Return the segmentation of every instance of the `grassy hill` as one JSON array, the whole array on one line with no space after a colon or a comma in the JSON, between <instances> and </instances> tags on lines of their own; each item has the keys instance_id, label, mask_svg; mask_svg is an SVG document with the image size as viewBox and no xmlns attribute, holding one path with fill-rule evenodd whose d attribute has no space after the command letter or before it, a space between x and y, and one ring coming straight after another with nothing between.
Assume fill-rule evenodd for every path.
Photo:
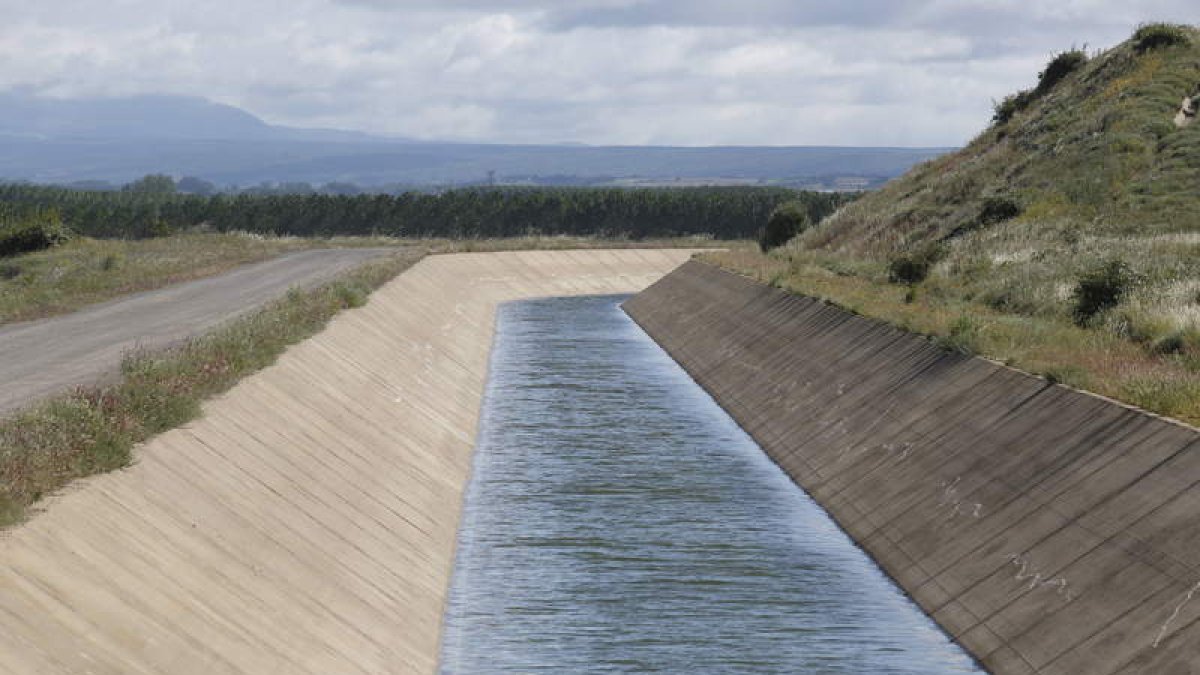
<instances>
[{"instance_id":1,"label":"grassy hill","mask_svg":"<svg viewBox=\"0 0 1200 675\"><path fill-rule=\"evenodd\" d=\"M1037 242L1074 244L1092 237L1148 237L1200 230L1200 192L1200 124L1179 128L1174 120L1184 98L1200 94L1200 31L1184 27L1161 27L1181 42L1147 48L1138 37L1092 57L1076 49L1056 55L1039 77L1039 85L999 102L994 122L965 148L922 165L840 214L805 240L808 245L871 255L887 255L933 242L945 242L957 251L978 242L990 249ZM988 218L987 209L1000 203L1016 207L1020 214L1006 222L999 212Z\"/></svg>"},{"instance_id":2,"label":"grassy hill","mask_svg":"<svg viewBox=\"0 0 1200 675\"><path fill-rule=\"evenodd\" d=\"M1200 420L1200 233L1200 122L1179 112L1189 97L1200 103L1200 30L1185 26L1150 24L1140 27L1129 40L1109 50L1091 54L1072 49L1054 56L1031 88L997 102L994 120L965 148L926 163L851 204L767 257L738 252L720 258L723 264L801 292L814 294L944 339L948 345L976 351L1052 377L1192 421Z\"/></svg>"}]
</instances>

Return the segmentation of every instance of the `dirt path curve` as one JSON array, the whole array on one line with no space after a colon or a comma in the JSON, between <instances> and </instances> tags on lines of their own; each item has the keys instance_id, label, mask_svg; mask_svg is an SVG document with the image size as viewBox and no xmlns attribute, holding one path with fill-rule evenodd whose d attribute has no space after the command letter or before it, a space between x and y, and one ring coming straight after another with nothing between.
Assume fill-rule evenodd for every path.
<instances>
[{"instance_id":1,"label":"dirt path curve","mask_svg":"<svg viewBox=\"0 0 1200 675\"><path fill-rule=\"evenodd\" d=\"M316 284L393 248L307 250L242 267L224 274L119 298L59 317L0 326L0 417L32 402L79 384L90 384L118 369L123 353L136 347L159 348L195 335L282 295L289 287Z\"/></svg>"}]
</instances>

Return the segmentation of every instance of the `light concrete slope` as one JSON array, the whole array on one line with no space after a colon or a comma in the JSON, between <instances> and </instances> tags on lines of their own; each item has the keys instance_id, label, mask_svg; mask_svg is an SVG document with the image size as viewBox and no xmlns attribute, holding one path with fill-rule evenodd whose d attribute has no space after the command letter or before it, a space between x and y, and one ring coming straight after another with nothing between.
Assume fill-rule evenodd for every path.
<instances>
[{"instance_id":1,"label":"light concrete slope","mask_svg":"<svg viewBox=\"0 0 1200 675\"><path fill-rule=\"evenodd\" d=\"M118 369L124 352L136 348L159 348L200 333L282 295L291 287L318 283L359 264L396 249L363 248L301 251L245 266L225 274L174 285L109 301L63 316L0 327L0 415L78 384L89 384Z\"/></svg>"},{"instance_id":2,"label":"light concrete slope","mask_svg":"<svg viewBox=\"0 0 1200 675\"><path fill-rule=\"evenodd\" d=\"M42 514L0 537L0 673L253 673L434 673L462 498L468 477L497 304L522 298L636 292L683 262L690 253L665 249L469 254L429 257L375 293L365 307L339 315L323 333L289 350L279 362L206 405L203 419L154 439L138 449L134 467L85 481L49 502Z\"/></svg>"}]
</instances>

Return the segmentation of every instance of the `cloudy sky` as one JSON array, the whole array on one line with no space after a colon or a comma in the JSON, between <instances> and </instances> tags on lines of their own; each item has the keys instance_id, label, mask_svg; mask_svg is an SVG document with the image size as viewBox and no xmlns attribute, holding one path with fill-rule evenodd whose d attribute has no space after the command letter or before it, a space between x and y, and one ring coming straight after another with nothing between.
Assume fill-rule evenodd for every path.
<instances>
[{"instance_id":1,"label":"cloudy sky","mask_svg":"<svg viewBox=\"0 0 1200 675\"><path fill-rule=\"evenodd\" d=\"M1108 47L1125 38L1139 22L1155 19L1200 23L1197 0L729 0L257 0L0 0L0 88L57 97L166 93L196 95L242 107L273 123L343 128L416 137L522 143L832 145L944 146L963 143L987 122L992 100L1031 83L1052 52L1073 46Z\"/></svg>"}]
</instances>

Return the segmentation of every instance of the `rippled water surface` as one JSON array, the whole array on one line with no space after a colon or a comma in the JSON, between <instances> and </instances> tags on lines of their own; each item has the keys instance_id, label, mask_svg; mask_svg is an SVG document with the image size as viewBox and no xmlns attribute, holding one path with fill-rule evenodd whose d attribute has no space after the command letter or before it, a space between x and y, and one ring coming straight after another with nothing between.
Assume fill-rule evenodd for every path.
<instances>
[{"instance_id":1,"label":"rippled water surface","mask_svg":"<svg viewBox=\"0 0 1200 675\"><path fill-rule=\"evenodd\" d=\"M469 489L443 643L443 673L565 673L590 672L939 674L980 672L766 456L688 376L619 309L620 297L528 301L502 306L473 479Z\"/></svg>"}]
</instances>

